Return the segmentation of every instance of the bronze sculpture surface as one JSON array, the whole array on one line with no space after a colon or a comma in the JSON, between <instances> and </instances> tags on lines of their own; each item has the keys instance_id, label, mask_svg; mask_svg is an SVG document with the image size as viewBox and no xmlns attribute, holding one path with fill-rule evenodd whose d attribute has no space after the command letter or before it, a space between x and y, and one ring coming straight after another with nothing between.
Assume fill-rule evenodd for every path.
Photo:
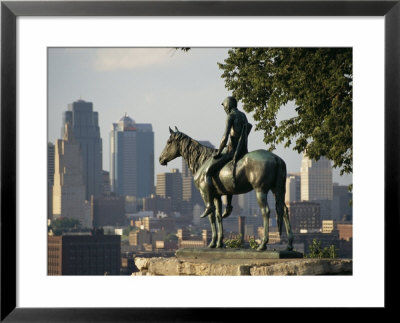
<instances>
[{"instance_id":1,"label":"bronze sculpture surface","mask_svg":"<svg viewBox=\"0 0 400 323\"><path fill-rule=\"evenodd\" d=\"M212 239L208 247L213 248L223 248L223 242L222 205L221 196L225 195L229 197L236 194L243 194L255 189L257 198L263 217L264 236L258 250L265 250L269 235L269 222L270 212L267 200L267 193L271 190L275 196L278 230L281 235L283 221L285 225L288 239L287 250L293 250L293 236L288 215L288 209L284 202L286 178L286 164L280 157L266 150L258 150L247 153L247 146L248 126L247 119L242 119L238 121L240 133L230 143L230 148L223 150L227 140L225 134L218 150L204 146L180 131L175 127L176 132L169 128L170 136L164 149L159 158L160 165L166 165L170 161L181 156L185 159L194 177L195 184L202 196L206 206L213 201L215 207L210 207L207 213L210 221L212 232ZM225 133L229 133L231 137L234 132L228 120ZM218 166L213 171L213 165L222 166L218 173ZM223 161L217 162L219 156ZM237 157L234 155L238 151ZM225 216L229 215L228 211Z\"/></svg>"},{"instance_id":2,"label":"bronze sculpture surface","mask_svg":"<svg viewBox=\"0 0 400 323\"><path fill-rule=\"evenodd\" d=\"M204 185L202 191L202 195L206 205L206 209L200 217L204 217L213 212L215 212L215 207L213 203L214 187L212 181L213 175L222 168L225 164L231 160L233 160L233 164L232 181L236 182L235 171L237 161L247 153L247 138L250 132L252 125L247 120L245 114L237 109L237 102L235 98L231 97L227 97L222 104L227 115L226 123L224 133L218 150L214 153L210 163L206 170L206 175ZM232 211L232 207L231 203L232 199L232 195L227 195L227 208L222 217L228 217Z\"/></svg>"}]
</instances>

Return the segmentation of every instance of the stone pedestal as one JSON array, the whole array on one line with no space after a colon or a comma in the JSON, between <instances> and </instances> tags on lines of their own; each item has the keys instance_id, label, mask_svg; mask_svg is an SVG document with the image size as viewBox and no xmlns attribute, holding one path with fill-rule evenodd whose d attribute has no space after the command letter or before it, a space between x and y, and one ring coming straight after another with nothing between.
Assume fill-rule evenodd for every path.
<instances>
[{"instance_id":1,"label":"stone pedestal","mask_svg":"<svg viewBox=\"0 0 400 323\"><path fill-rule=\"evenodd\" d=\"M203 262L215 264L252 264L271 263L271 260L284 259L303 258L303 254L295 251L273 251L269 250L263 251L258 251L254 249L217 249L205 248L203 249L187 248L177 250L176 254L176 258L182 261L197 262L195 263Z\"/></svg>"},{"instance_id":2,"label":"stone pedestal","mask_svg":"<svg viewBox=\"0 0 400 323\"><path fill-rule=\"evenodd\" d=\"M277 275L352 275L352 259L315 259L303 258L302 254L297 252L279 251L261 251L237 249L225 249L221 250L215 249L181 249L176 252L176 257L166 258L135 258L135 264L139 271L132 276L145 275L171 275L176 276L185 275L208 276L230 276L249 275L254 276Z\"/></svg>"}]
</instances>

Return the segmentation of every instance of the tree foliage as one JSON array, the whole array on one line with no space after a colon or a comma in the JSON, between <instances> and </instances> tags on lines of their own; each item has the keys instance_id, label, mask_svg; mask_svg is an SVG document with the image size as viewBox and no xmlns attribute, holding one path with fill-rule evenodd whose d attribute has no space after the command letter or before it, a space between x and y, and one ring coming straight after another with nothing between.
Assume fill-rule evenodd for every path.
<instances>
[{"instance_id":1,"label":"tree foliage","mask_svg":"<svg viewBox=\"0 0 400 323\"><path fill-rule=\"evenodd\" d=\"M82 227L81 226L80 220L79 220L75 218L61 217L62 218L55 219L51 221L51 225L48 227L48 231L52 230L53 234L56 235L60 235L64 232L75 231L73 230L78 230Z\"/></svg>"},{"instance_id":2,"label":"tree foliage","mask_svg":"<svg viewBox=\"0 0 400 323\"><path fill-rule=\"evenodd\" d=\"M167 235L164 239L165 242L178 241L178 237L175 234L171 233Z\"/></svg>"},{"instance_id":3,"label":"tree foliage","mask_svg":"<svg viewBox=\"0 0 400 323\"><path fill-rule=\"evenodd\" d=\"M256 130L264 130L264 142L269 146L269 150L274 150L277 144L283 143L286 148L291 146L299 153L305 152L310 158L318 160L322 155L333 161L335 167L339 167L342 173L352 173L352 48L234 48L229 51L224 63L218 63L227 88L232 91L234 96L243 103L243 109L247 112L254 112L254 118L256 122ZM280 109L288 109L288 102L294 102L296 115L291 118L277 122L277 114Z\"/></svg>"}]
</instances>

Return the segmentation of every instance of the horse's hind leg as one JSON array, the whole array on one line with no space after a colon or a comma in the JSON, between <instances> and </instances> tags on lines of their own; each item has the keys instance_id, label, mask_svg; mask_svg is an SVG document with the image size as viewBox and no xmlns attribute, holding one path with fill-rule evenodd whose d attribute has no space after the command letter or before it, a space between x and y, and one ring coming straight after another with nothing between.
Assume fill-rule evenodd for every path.
<instances>
[{"instance_id":1,"label":"horse's hind leg","mask_svg":"<svg viewBox=\"0 0 400 323\"><path fill-rule=\"evenodd\" d=\"M294 238L291 227L289 219L288 210L287 206L284 203L284 212L283 217L286 229L288 240L287 250L291 251L292 249L293 251L293 238Z\"/></svg>"},{"instance_id":2,"label":"horse's hind leg","mask_svg":"<svg viewBox=\"0 0 400 323\"><path fill-rule=\"evenodd\" d=\"M268 191L266 192L260 191L256 191L257 202L258 202L263 218L264 237L263 238L261 243L257 250L265 250L269 239L269 225L270 211L267 200Z\"/></svg>"},{"instance_id":3,"label":"horse's hind leg","mask_svg":"<svg viewBox=\"0 0 400 323\"><path fill-rule=\"evenodd\" d=\"M221 197L216 197L215 199L214 197L214 202L216 211L215 213L218 231L218 235L216 248L222 248L223 246L223 237L224 239L223 233L222 215L221 214L222 210L222 206Z\"/></svg>"},{"instance_id":4,"label":"horse's hind leg","mask_svg":"<svg viewBox=\"0 0 400 323\"><path fill-rule=\"evenodd\" d=\"M293 235L289 219L288 210L288 209L284 201L284 194L282 193L278 193L278 191L275 195L276 205L276 211L278 219L283 219L285 225L287 236L288 241L287 248L289 251L293 250Z\"/></svg>"}]
</instances>

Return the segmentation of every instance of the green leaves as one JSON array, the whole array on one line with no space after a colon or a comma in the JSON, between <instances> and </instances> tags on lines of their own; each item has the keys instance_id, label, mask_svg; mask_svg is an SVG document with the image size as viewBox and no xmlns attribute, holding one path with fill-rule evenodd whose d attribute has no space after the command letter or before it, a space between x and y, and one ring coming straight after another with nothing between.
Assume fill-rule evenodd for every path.
<instances>
[{"instance_id":1,"label":"green leaves","mask_svg":"<svg viewBox=\"0 0 400 323\"><path fill-rule=\"evenodd\" d=\"M234 96L243 103L243 109L248 113L252 112L254 119L257 123L255 129L264 131L264 142L269 146L269 150L274 150L277 144L283 144L287 147L294 145L293 149L301 153L307 148L307 155L311 158L318 160L321 156L325 156L334 162L334 167L339 167L342 173L352 173L352 48L234 48L228 52L228 57L223 64L219 64L227 88L232 91ZM293 102L296 107L297 116L277 123L277 114L280 109L284 109L288 102Z\"/></svg>"},{"instance_id":2,"label":"green leaves","mask_svg":"<svg viewBox=\"0 0 400 323\"><path fill-rule=\"evenodd\" d=\"M317 240L318 239L313 239L312 243L309 247L309 254L305 257L310 258L337 258L338 256L338 249L334 246L336 245L331 245L328 247L322 248L321 245L321 241Z\"/></svg>"},{"instance_id":3,"label":"green leaves","mask_svg":"<svg viewBox=\"0 0 400 323\"><path fill-rule=\"evenodd\" d=\"M80 229L81 228L81 224L79 220L74 218L62 217L61 218L53 220L52 221L50 226L48 226L48 231L52 231L54 235L60 235L64 232L74 230Z\"/></svg>"},{"instance_id":4,"label":"green leaves","mask_svg":"<svg viewBox=\"0 0 400 323\"><path fill-rule=\"evenodd\" d=\"M238 238L234 239L236 238L229 239L225 239L224 242L226 248L242 248L243 246L243 241L241 233Z\"/></svg>"}]
</instances>

